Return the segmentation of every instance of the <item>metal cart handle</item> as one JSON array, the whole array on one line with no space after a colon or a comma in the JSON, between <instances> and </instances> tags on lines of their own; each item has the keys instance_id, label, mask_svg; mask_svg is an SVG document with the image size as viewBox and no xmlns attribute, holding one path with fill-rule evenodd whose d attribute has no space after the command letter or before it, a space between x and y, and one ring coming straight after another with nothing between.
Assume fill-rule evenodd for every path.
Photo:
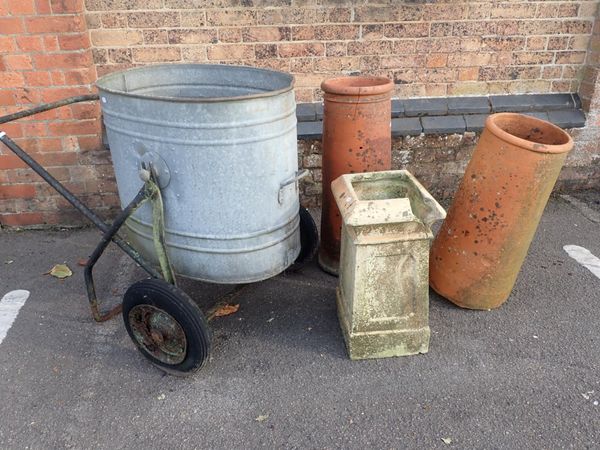
<instances>
[{"instance_id":1,"label":"metal cart handle","mask_svg":"<svg viewBox=\"0 0 600 450\"><path fill-rule=\"evenodd\" d=\"M159 272L128 243L117 234L120 228L131 214L145 201L151 198L155 193L149 192L148 183L145 183L133 200L117 217L111 225L107 224L46 170L26 152L20 147L4 132L0 131L0 141L22 160L99 229L103 232L102 239L90 257L84 270L84 276L90 305L94 319L99 322L105 321L120 313L121 309L121 304L104 313L100 311L96 294L92 272L95 264L111 241L118 246L150 275L155 278L164 278ZM46 104L27 110L0 117L0 124L5 123L35 114L71 104L81 102L98 100L98 95L84 95L69 98Z\"/></svg>"}]
</instances>

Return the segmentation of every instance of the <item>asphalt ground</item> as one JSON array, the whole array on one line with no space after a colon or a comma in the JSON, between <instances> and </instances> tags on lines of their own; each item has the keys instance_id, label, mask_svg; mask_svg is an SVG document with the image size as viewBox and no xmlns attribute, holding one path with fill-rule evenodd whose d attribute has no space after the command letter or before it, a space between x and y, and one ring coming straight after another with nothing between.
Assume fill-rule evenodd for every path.
<instances>
[{"instance_id":1,"label":"asphalt ground","mask_svg":"<svg viewBox=\"0 0 600 450\"><path fill-rule=\"evenodd\" d=\"M203 370L191 378L169 377L152 366L133 347L120 318L99 325L91 319L84 287L82 269L76 262L87 257L100 238L95 230L0 232L0 296L21 288L31 293L0 347L0 449L100 448L105 449L254 448L504 448L509 449L600 448L600 279L567 255L562 246L578 244L600 257L600 225L570 202L558 197L549 203L511 297L501 309L484 313L459 309L431 292L430 321L432 332L430 351L427 355L353 362L346 355L335 309L335 279L321 272L313 263L298 273L283 274L255 285L238 298L239 312L211 321L214 341L211 360ZM98 266L97 277L98 292L105 305L115 304L130 284L144 276L118 249L111 248ZM186 281L181 286L205 309L231 288ZM62 281L45 274L54 264L66 262L75 274Z\"/></svg>"}]
</instances>

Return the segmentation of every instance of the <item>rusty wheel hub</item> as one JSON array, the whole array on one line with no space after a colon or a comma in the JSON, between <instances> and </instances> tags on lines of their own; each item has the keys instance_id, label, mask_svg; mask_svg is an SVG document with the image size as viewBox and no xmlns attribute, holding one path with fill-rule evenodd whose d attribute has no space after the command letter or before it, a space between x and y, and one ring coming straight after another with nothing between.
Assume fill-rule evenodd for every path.
<instances>
[{"instance_id":1,"label":"rusty wheel hub","mask_svg":"<svg viewBox=\"0 0 600 450\"><path fill-rule=\"evenodd\" d=\"M173 365L179 364L185 359L187 347L187 341L184 330L178 322L170 315L164 311L151 305L144 304L133 307L129 313L129 320L132 331L139 345L147 352L160 361L166 364Z\"/></svg>"}]
</instances>

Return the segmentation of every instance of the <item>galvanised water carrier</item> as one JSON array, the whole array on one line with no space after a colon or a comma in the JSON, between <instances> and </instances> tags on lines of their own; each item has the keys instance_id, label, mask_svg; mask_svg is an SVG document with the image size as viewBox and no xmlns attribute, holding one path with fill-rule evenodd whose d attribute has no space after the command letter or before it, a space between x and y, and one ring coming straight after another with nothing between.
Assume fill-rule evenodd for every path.
<instances>
[{"instance_id":1,"label":"galvanised water carrier","mask_svg":"<svg viewBox=\"0 0 600 450\"><path fill-rule=\"evenodd\" d=\"M104 76L97 83L122 206L126 206L144 183L138 175L141 168L152 166L157 176L164 202L167 251L176 273L190 278L217 283L239 283L257 281L276 275L292 264L300 252L297 145L293 76L281 72L247 67L222 65L172 64L138 68ZM130 239L145 256L156 260L152 238L152 207L146 203L127 222Z\"/></svg>"}]
</instances>

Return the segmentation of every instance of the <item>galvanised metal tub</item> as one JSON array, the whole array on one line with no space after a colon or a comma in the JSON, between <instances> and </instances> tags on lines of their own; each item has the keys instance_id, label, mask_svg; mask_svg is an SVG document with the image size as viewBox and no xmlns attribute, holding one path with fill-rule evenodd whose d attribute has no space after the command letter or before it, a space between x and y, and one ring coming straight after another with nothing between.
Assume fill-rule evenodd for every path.
<instances>
[{"instance_id":1,"label":"galvanised metal tub","mask_svg":"<svg viewBox=\"0 0 600 450\"><path fill-rule=\"evenodd\" d=\"M144 184L138 175L142 166L154 168L164 201L166 238L168 255L176 273L189 278L218 283L242 283L262 280L278 274L292 264L300 252L297 142L293 76L281 72L238 66L186 64L177 64L144 67L111 74L98 80L101 104L121 202L124 208ZM130 240L143 255L156 261L152 237L152 210L149 204L137 210L127 223Z\"/></svg>"}]
</instances>

